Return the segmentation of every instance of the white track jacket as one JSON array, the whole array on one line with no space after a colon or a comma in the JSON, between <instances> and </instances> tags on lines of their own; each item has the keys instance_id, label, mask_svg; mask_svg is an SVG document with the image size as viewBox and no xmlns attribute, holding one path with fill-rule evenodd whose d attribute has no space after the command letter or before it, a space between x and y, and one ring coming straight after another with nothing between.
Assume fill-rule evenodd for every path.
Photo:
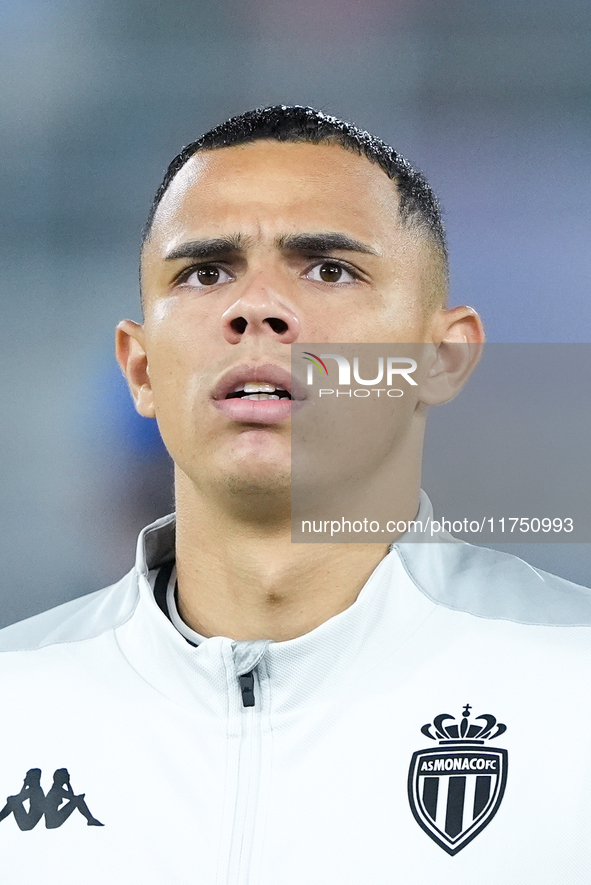
<instances>
[{"instance_id":1,"label":"white track jacket","mask_svg":"<svg viewBox=\"0 0 591 885\"><path fill-rule=\"evenodd\" d=\"M507 555L462 543L396 543L374 572L352 606L304 636L284 642L236 642L221 635L190 645L156 603L147 572L174 557L174 521L170 516L146 528L140 536L136 566L120 583L4 630L0 636L0 882L27 885L399 885L565 885L591 882L591 592Z\"/></svg>"}]
</instances>

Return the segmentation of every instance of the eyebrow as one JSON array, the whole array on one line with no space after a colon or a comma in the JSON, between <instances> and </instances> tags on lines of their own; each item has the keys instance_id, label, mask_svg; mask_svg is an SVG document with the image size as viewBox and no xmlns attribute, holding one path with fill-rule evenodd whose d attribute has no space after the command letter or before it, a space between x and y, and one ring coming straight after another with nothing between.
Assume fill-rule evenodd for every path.
<instances>
[{"instance_id":1,"label":"eyebrow","mask_svg":"<svg viewBox=\"0 0 591 885\"><path fill-rule=\"evenodd\" d=\"M277 247L282 251L293 252L303 254L327 254L337 251L353 252L378 256L378 252L367 245L345 234L336 232L321 232L315 233L284 235L277 239ZM245 239L241 234L228 236L187 241L167 253L165 257L167 261L183 259L210 259L239 253L244 251Z\"/></svg>"},{"instance_id":2,"label":"eyebrow","mask_svg":"<svg viewBox=\"0 0 591 885\"><path fill-rule=\"evenodd\" d=\"M280 237L278 241L279 248L288 251L302 253L329 253L335 251L348 251L378 256L378 252L365 244L343 233L331 232L326 233L298 234Z\"/></svg>"},{"instance_id":3,"label":"eyebrow","mask_svg":"<svg viewBox=\"0 0 591 885\"><path fill-rule=\"evenodd\" d=\"M197 259L203 259L220 257L225 255L237 253L243 251L243 238L240 234L228 236L188 241L173 249L165 255L165 260L169 261L186 258Z\"/></svg>"}]
</instances>

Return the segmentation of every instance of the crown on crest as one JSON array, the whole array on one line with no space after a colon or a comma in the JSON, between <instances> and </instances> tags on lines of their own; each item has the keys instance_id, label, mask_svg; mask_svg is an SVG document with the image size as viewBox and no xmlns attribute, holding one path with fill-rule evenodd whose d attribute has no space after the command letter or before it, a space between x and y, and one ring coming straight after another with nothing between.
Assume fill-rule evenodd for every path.
<instances>
[{"instance_id":1,"label":"crown on crest","mask_svg":"<svg viewBox=\"0 0 591 885\"><path fill-rule=\"evenodd\" d=\"M474 722L469 722L471 706L466 704L462 713L462 720L458 723L456 718L446 713L435 716L432 724L428 723L422 726L421 732L430 739L445 742L471 741L480 743L487 739L493 739L506 732L506 724L498 723L496 717L490 714L482 714L476 718ZM435 733L431 733L432 727Z\"/></svg>"}]
</instances>

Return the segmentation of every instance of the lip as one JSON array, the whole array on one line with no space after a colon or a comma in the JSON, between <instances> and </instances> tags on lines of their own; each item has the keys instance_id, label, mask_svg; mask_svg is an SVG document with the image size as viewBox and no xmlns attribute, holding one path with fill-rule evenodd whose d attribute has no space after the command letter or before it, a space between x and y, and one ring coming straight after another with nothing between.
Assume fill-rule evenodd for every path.
<instances>
[{"instance_id":1,"label":"lip","mask_svg":"<svg viewBox=\"0 0 591 885\"><path fill-rule=\"evenodd\" d=\"M294 411L302 406L307 397L305 389L292 375L288 370L273 364L242 364L233 367L223 374L215 386L211 394L212 403L216 409L231 420L242 423L261 424L275 424L286 420ZM237 398L226 399L227 395L237 387L249 382L267 382L288 391L292 398L288 399L254 401Z\"/></svg>"}]
</instances>

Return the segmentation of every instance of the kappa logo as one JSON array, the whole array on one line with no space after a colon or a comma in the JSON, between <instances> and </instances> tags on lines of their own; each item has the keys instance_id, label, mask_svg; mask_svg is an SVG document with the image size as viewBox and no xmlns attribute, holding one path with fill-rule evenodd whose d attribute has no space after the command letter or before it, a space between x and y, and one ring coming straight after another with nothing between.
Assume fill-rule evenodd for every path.
<instances>
[{"instance_id":1,"label":"kappa logo","mask_svg":"<svg viewBox=\"0 0 591 885\"><path fill-rule=\"evenodd\" d=\"M21 791L15 795L7 797L6 805L0 811L0 822L13 813L17 826L23 831L33 829L44 815L46 828L59 828L76 809L85 817L88 826L104 826L91 813L84 799L85 793L76 795L71 785L69 772L64 768L58 769L54 772L52 785L46 795L40 784L42 769L34 768L27 771ZM28 810L24 804L29 802Z\"/></svg>"},{"instance_id":2,"label":"kappa logo","mask_svg":"<svg viewBox=\"0 0 591 885\"><path fill-rule=\"evenodd\" d=\"M485 742L502 735L507 727L490 714L481 714L470 724L470 705L465 705L459 725L451 714L440 714L420 729L426 737L438 742L438 746L417 751L413 754L408 775L408 792L411 809L418 824L438 845L451 855L457 854L488 825L498 810L505 792L508 764L508 755L505 749L485 746Z\"/></svg>"}]
</instances>

